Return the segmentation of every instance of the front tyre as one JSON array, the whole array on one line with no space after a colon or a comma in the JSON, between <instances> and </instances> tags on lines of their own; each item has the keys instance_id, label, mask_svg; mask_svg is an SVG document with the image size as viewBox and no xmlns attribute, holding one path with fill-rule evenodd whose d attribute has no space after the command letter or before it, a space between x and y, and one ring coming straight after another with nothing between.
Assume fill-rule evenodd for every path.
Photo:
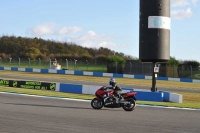
<instances>
[{"instance_id":1,"label":"front tyre","mask_svg":"<svg viewBox=\"0 0 200 133\"><path fill-rule=\"evenodd\" d=\"M103 103L101 99L94 98L91 102L91 106L95 109L101 109L103 107Z\"/></svg>"},{"instance_id":2,"label":"front tyre","mask_svg":"<svg viewBox=\"0 0 200 133\"><path fill-rule=\"evenodd\" d=\"M123 105L122 108L126 111L133 111L135 109L136 105L136 103L134 99L129 99L125 101L129 103Z\"/></svg>"}]
</instances>

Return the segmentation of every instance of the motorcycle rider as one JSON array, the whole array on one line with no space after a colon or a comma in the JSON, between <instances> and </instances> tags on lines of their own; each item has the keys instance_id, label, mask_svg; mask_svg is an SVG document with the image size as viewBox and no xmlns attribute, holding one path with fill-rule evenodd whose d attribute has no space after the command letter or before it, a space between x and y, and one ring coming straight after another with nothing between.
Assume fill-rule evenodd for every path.
<instances>
[{"instance_id":1,"label":"motorcycle rider","mask_svg":"<svg viewBox=\"0 0 200 133\"><path fill-rule=\"evenodd\" d=\"M114 78L110 78L109 83L112 87L109 87L109 89L113 89L115 94L118 96L119 100L120 101L124 100L123 99L122 95L121 97L122 90L120 86L118 86Z\"/></svg>"}]
</instances>

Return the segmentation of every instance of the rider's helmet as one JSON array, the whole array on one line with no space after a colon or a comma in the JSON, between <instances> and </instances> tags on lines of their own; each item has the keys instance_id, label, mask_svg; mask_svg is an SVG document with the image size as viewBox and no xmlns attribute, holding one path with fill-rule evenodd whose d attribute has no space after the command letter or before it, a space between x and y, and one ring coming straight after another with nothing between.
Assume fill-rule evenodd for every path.
<instances>
[{"instance_id":1,"label":"rider's helmet","mask_svg":"<svg viewBox=\"0 0 200 133\"><path fill-rule=\"evenodd\" d=\"M110 85L115 86L116 82L114 78L110 78L109 83Z\"/></svg>"}]
</instances>

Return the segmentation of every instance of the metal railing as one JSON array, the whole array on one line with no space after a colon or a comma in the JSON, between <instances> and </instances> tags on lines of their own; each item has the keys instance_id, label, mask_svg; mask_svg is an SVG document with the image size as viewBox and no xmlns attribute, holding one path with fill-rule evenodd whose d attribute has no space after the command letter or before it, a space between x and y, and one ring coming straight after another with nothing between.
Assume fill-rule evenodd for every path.
<instances>
[{"instance_id":1,"label":"metal railing","mask_svg":"<svg viewBox=\"0 0 200 133\"><path fill-rule=\"evenodd\" d=\"M63 60L50 60L52 59L46 60L40 60L42 59L34 60L30 60L30 58L24 59L23 58L13 59L11 58L2 60L0 57L0 66L9 67L27 68L42 68L49 69L52 64L53 66L53 62L57 62L60 66L61 64L61 69L67 70L71 70L88 71L94 71L103 72L107 72L107 66L106 62L97 62L97 63L86 61L88 60L83 61L74 59L75 60L67 60L69 59Z\"/></svg>"},{"instance_id":2,"label":"metal railing","mask_svg":"<svg viewBox=\"0 0 200 133\"><path fill-rule=\"evenodd\" d=\"M164 77L179 78L187 78L196 79L200 79L200 68L198 67L194 67L186 65L182 65L180 66L159 66L159 71L158 76ZM152 76L152 72L154 68L152 65L152 63L136 63L128 62L130 63L126 63L123 74L124 73L128 74L141 75Z\"/></svg>"},{"instance_id":3,"label":"metal railing","mask_svg":"<svg viewBox=\"0 0 200 133\"><path fill-rule=\"evenodd\" d=\"M56 61L61 65L61 69L68 70L89 71L94 72L115 73L127 74L136 75L141 75L152 76L152 72L154 68L153 68L151 63L140 63L128 62L124 65L117 63L107 64L107 62L101 62L93 61L95 62L90 62L86 60L85 61L81 60L75 60L77 59L71 60L66 59L64 60L55 60L57 59L51 60L52 59L46 60L41 60L40 58L37 60L30 60L30 58L25 59L21 58L17 58L13 59L11 57L7 59L4 59L0 58L0 66L8 67L29 68L42 68L49 69L52 62ZM174 66L159 66L159 71L158 76L176 78L185 78L200 79L200 71L199 67L186 66L182 67Z\"/></svg>"}]
</instances>

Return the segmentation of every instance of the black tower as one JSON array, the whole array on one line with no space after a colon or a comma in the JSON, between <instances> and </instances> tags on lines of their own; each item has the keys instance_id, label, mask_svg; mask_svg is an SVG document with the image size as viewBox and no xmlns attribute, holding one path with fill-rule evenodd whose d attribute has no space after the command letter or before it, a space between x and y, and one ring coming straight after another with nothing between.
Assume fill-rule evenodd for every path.
<instances>
[{"instance_id":1,"label":"black tower","mask_svg":"<svg viewBox=\"0 0 200 133\"><path fill-rule=\"evenodd\" d=\"M156 62L167 62L170 58L170 0L140 0L140 12L139 33L139 59L143 62L152 62L153 64L153 68L156 64ZM152 81L152 91L156 91L155 73L153 70Z\"/></svg>"}]
</instances>

